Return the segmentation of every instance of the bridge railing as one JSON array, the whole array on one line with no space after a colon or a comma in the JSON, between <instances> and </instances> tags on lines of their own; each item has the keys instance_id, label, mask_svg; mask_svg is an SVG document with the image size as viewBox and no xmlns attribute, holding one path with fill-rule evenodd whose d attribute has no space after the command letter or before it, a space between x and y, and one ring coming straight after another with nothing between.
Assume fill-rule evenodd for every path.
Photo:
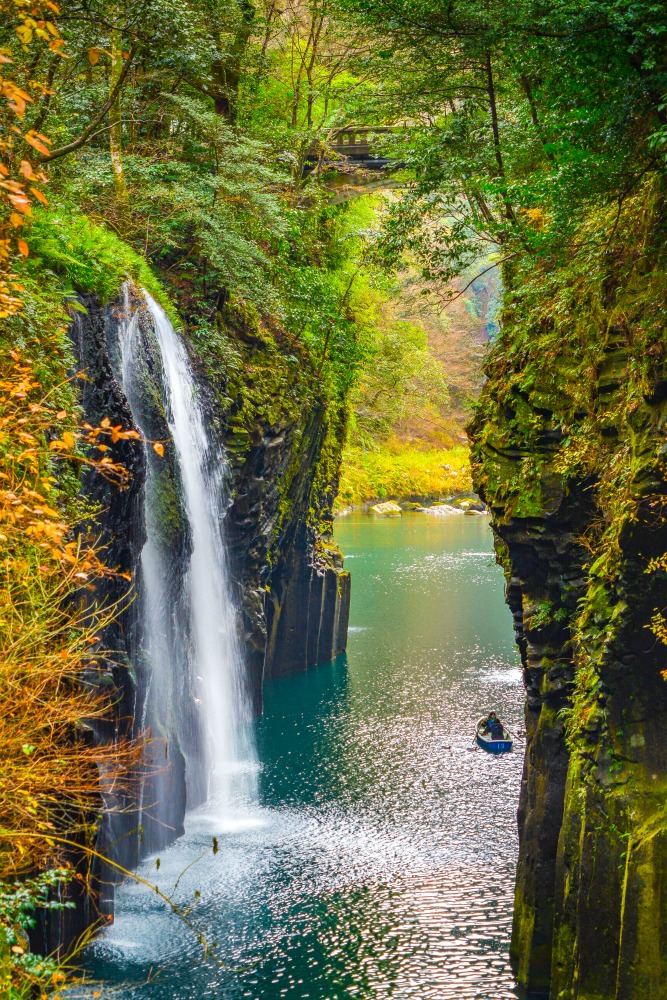
<instances>
[{"instance_id":1,"label":"bridge railing","mask_svg":"<svg viewBox=\"0 0 667 1000\"><path fill-rule=\"evenodd\" d=\"M338 130L325 145L327 153L336 157L346 157L354 161L373 160L377 158L373 149L372 136L391 132L395 129L391 126L348 126ZM321 154L322 147L314 147L309 152L309 158L317 159Z\"/></svg>"}]
</instances>

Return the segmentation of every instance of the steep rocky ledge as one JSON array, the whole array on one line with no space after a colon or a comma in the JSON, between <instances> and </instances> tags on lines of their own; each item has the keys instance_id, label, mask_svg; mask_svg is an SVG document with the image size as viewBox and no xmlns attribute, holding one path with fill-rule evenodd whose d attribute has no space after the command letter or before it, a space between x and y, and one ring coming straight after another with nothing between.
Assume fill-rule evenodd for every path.
<instances>
[{"instance_id":1,"label":"steep rocky ledge","mask_svg":"<svg viewBox=\"0 0 667 1000\"><path fill-rule=\"evenodd\" d=\"M261 709L263 680L329 661L345 649L351 581L332 537L332 509L344 432L344 409L325 395L309 354L246 308L223 303L207 338L188 342L207 425L215 442L220 462L228 464L227 507L221 507L239 603L249 682L255 707ZM150 502L157 506L161 538L171 571L163 586L177 587L191 543L181 498L180 475L161 400L161 373L149 318L139 294L134 289L103 307L94 295L80 298L86 313L76 315L70 331L80 379L83 417L95 425L105 418L128 429L133 426L132 411L121 387L121 326L129 311L138 310L137 335L144 343L133 379L141 388L133 404L150 439L165 442ZM121 490L98 476L85 477L82 487L96 510L84 527L105 546L107 563L132 576L133 584L120 577L100 586L95 596L123 609L102 637L102 646L110 652L90 681L114 687L115 715L97 727L96 738L105 742L132 736L140 730L150 678L143 652L142 619L132 595L141 578L141 552L146 538L142 497L147 481L147 461L156 463L156 456L139 441L121 440L111 447L110 455L132 474L129 488ZM98 850L130 868L148 851L159 849L182 832L186 803L185 762L198 748L181 745L167 708L160 733L168 750L171 811L166 823L155 824L147 814L138 830L136 806L121 797L106 798L107 809L99 817ZM113 911L113 871L93 872L105 889L93 904L88 896L76 910L50 921L42 944L48 950L71 940L101 912ZM195 708L186 688L166 694L182 713ZM189 782L187 800L190 807L203 797ZM152 802L150 773L143 778L143 798ZM184 641L174 633L169 642Z\"/></svg>"},{"instance_id":2,"label":"steep rocky ledge","mask_svg":"<svg viewBox=\"0 0 667 1000\"><path fill-rule=\"evenodd\" d=\"M667 413L667 367L663 326L645 305L654 276L642 277L644 298L627 278L615 271L598 290L575 281L568 308L527 312L520 295L509 297L505 326L486 364L488 379L472 428L475 486L492 510L497 554L507 576L507 600L513 615L525 678L527 746L518 817L520 844L511 955L521 984L533 995L560 1000L650 1000L667 995L667 796L667 684L660 673L667 668L667 646L659 639L661 615L667 605L667 561L659 562L667 550L665 436Z\"/></svg>"},{"instance_id":3,"label":"steep rocky ledge","mask_svg":"<svg viewBox=\"0 0 667 1000\"><path fill-rule=\"evenodd\" d=\"M222 510L243 619L246 656L255 705L261 708L261 687L265 679L329 661L345 649L351 582L333 538L332 507L345 428L343 404L332 404L320 391L309 355L277 328L271 328L245 306L224 304L218 313L212 339L190 344L207 419L219 443L221 461L229 461L229 509ZM83 300L88 315L76 317L71 332L79 369L84 372L82 404L86 418L96 422L106 416L126 427L132 426L131 412L113 370L118 370L118 321L126 305L120 298L103 307L91 295ZM125 441L114 445L113 458L124 463L132 475L130 490L121 491L106 483L86 487L90 496L101 508L92 530L100 531L111 563L136 575L144 536L139 499L145 476L145 460L141 444ZM189 544L177 495L178 472L168 443L165 457L166 481L161 497L166 542L186 552ZM137 666L136 623L131 605L122 615L111 638L134 677ZM156 440L166 440L169 436L156 389L146 419ZM133 693L124 695L123 707L129 716L136 713ZM144 378L155 385L160 376L150 364ZM121 580L111 595L120 598L128 588Z\"/></svg>"}]
</instances>

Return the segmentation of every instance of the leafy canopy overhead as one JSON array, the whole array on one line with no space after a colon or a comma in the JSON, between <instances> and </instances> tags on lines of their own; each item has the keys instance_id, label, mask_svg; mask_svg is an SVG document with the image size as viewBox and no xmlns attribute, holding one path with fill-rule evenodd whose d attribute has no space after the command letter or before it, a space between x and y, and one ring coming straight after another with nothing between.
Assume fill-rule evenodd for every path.
<instances>
[{"instance_id":1,"label":"leafy canopy overhead","mask_svg":"<svg viewBox=\"0 0 667 1000\"><path fill-rule=\"evenodd\" d=\"M430 0L340 0L339 6L358 23L376 32L376 89L368 105L374 114L405 123L402 147L395 152L415 169L416 181L407 198L395 209L384 250L387 260L407 249L421 253L427 274L448 279L482 252L495 251L498 260L538 259L551 267L581 249L580 221L594 206L622 206L648 175L664 173L664 155L660 138L667 122L663 96L667 91L667 15L664 5L644 2L556 0L547 4L533 0L482 2L462 0L447 4ZM587 232L585 239L599 246L612 236L613 217L602 230Z\"/></svg>"}]
</instances>

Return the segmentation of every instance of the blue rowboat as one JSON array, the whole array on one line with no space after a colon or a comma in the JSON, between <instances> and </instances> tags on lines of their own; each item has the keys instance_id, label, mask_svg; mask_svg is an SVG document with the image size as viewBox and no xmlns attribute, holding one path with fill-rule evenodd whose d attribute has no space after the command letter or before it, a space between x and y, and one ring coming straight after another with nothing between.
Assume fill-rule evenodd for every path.
<instances>
[{"instance_id":1,"label":"blue rowboat","mask_svg":"<svg viewBox=\"0 0 667 1000\"><path fill-rule=\"evenodd\" d=\"M505 727L503 730L504 739L492 739L489 733L484 735L482 731L486 722L486 718L482 718L477 722L476 735L476 743L485 750L494 754L498 754L511 751L513 747L513 742L511 733Z\"/></svg>"}]
</instances>

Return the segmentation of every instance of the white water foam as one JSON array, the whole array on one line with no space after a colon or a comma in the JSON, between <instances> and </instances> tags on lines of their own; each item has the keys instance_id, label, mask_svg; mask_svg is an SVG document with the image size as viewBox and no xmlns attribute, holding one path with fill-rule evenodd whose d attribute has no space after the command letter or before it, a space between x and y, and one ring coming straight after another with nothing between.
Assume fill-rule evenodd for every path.
<instances>
[{"instance_id":1,"label":"white water foam","mask_svg":"<svg viewBox=\"0 0 667 1000\"><path fill-rule=\"evenodd\" d=\"M224 455L212 453L187 353L165 312L151 296L145 293L162 359L165 382L165 407L181 473L185 504L192 537L192 551L185 586L194 641L194 657L197 675L201 677L202 710L212 748L212 767L209 797L212 805L224 813L232 807L257 800L257 761L252 736L251 708L245 681L245 672L237 632L237 623L222 527L223 512L221 508L227 471Z\"/></svg>"},{"instance_id":2,"label":"white water foam","mask_svg":"<svg viewBox=\"0 0 667 1000\"><path fill-rule=\"evenodd\" d=\"M167 546L158 496L167 458L159 458L148 441L145 446L147 477L143 503L146 540L141 553L142 582L140 604L143 628L143 652L149 667L141 728L154 734L146 749L146 762L151 772L150 802L140 802L140 824L145 813L159 826L168 827L179 810L174 805L174 748L169 745L169 733L176 733L185 761L186 796L189 806L199 806L205 796L209 813L231 822L250 812L257 801L257 761L252 734L252 712L246 685L223 528L227 494L226 456L210 442L186 349L161 306L144 292L161 363L162 404L174 447L183 505L188 522L190 553L182 579L169 578L179 560L180 537ZM120 380L138 426L146 434L142 419L146 389L138 376L146 347L137 310L126 287L124 317L119 327ZM148 839L149 850L157 846Z\"/></svg>"}]
</instances>

